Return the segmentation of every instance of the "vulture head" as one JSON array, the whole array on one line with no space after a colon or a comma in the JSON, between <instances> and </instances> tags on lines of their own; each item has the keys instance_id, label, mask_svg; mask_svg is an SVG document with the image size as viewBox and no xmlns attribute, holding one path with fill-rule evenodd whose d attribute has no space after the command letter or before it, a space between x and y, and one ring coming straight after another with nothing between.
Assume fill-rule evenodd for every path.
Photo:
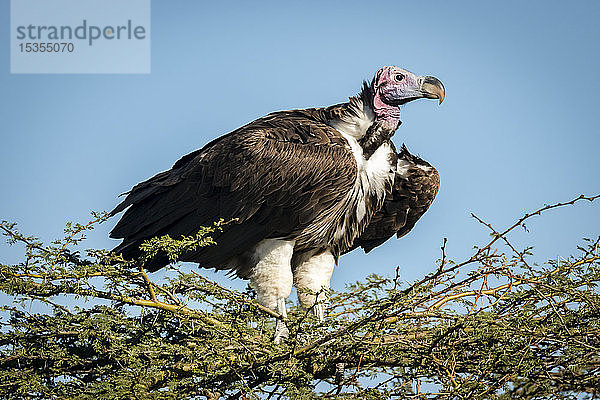
<instances>
[{"instance_id":1,"label":"vulture head","mask_svg":"<svg viewBox=\"0 0 600 400\"><path fill-rule=\"evenodd\" d=\"M418 76L408 71L395 66L387 66L378 70L373 79L371 85L373 97L373 105L375 113L380 120L385 120L391 122L399 120L400 114L399 106L411 101L422 98L438 99L440 104L443 100L445 96L445 89L442 83L437 78L429 76Z\"/></svg>"}]
</instances>

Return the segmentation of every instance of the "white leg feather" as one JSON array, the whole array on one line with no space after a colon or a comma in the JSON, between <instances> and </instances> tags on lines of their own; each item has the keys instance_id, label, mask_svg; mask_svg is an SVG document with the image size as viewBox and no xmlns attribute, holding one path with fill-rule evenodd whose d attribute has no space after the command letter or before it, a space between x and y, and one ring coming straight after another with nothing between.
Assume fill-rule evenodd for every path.
<instances>
[{"instance_id":1,"label":"white leg feather","mask_svg":"<svg viewBox=\"0 0 600 400\"><path fill-rule=\"evenodd\" d=\"M258 301L263 305L279 313L286 319L287 313L285 303L285 299L290 296L293 282L291 266L291 262L294 246L294 241L288 241L276 239L267 239L260 242L255 248L254 255L259 261L253 269L250 275L250 285L256 292L258 297ZM277 319L276 324L274 342L279 343L290 335L284 321Z\"/></svg>"},{"instance_id":2,"label":"white leg feather","mask_svg":"<svg viewBox=\"0 0 600 400\"><path fill-rule=\"evenodd\" d=\"M259 261L253 269L250 275L250 285L256 292L260 303L273 310L277 310L278 306L278 299L290 297L293 281L291 267L291 260L293 253L294 241L287 241L276 239L267 239L260 242L255 249L254 255Z\"/></svg>"},{"instance_id":3,"label":"white leg feather","mask_svg":"<svg viewBox=\"0 0 600 400\"><path fill-rule=\"evenodd\" d=\"M295 266L294 275L294 284L298 290L298 298L301 305L307 308L312 307L314 313L321 322L323 319L327 301L326 291L330 288L330 281L336 261L330 251L326 251L320 254L301 261Z\"/></svg>"}]
</instances>

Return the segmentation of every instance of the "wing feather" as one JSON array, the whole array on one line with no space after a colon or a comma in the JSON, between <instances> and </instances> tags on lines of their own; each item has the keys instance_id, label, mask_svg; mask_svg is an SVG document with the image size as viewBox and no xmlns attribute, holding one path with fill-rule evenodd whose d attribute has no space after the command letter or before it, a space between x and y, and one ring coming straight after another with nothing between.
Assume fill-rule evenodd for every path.
<instances>
[{"instance_id":1,"label":"wing feather","mask_svg":"<svg viewBox=\"0 0 600 400\"><path fill-rule=\"evenodd\" d=\"M237 218L237 222L229 225L216 239L219 244L183 256L184 260L195 261L206 267L223 267L231 259L249 249L265 238L276 237L292 237L314 221L317 216L339 203L353 185L356 178L356 165L352 154L341 135L321 118L318 109L275 113L247 125L210 143L202 149L189 154L177 161L171 170L163 172L135 186L111 214L127 210L111 233L111 237L125 239L113 250L127 257L137 257L141 242L154 236L168 234L174 237L194 234L200 226L209 226L221 217L227 220ZM148 268L155 270L166 264L166 259L159 257Z\"/></svg>"}]
</instances>

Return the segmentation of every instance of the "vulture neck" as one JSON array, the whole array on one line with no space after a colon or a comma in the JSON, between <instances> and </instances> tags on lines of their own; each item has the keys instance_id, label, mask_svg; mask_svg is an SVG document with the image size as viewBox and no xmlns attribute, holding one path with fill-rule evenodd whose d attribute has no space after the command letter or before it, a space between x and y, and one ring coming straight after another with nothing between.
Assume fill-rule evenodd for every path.
<instances>
[{"instance_id":1,"label":"vulture neck","mask_svg":"<svg viewBox=\"0 0 600 400\"><path fill-rule=\"evenodd\" d=\"M333 119L329 121L330 125L339 131L348 140L354 139L361 146L364 159L369 159L374 152L384 143L390 140L398 127L401 123L398 112L397 118L391 118L388 116L379 116L373 104L374 95L371 86L365 82L361 93L357 96L351 97L348 102L343 105L340 113Z\"/></svg>"}]
</instances>

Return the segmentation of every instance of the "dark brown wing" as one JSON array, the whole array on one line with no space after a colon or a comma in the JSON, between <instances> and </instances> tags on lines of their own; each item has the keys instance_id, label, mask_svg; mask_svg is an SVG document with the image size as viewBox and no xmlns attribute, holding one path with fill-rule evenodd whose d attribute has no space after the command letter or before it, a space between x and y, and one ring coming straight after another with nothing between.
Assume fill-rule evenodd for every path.
<instances>
[{"instance_id":1,"label":"dark brown wing","mask_svg":"<svg viewBox=\"0 0 600 400\"><path fill-rule=\"evenodd\" d=\"M409 153L404 144L398 156L396 175L392 192L387 195L383 207L373 217L360 237L355 240L353 246L349 251L360 246L367 252L382 244L395 234L399 238L407 234L426 211L433 201L438 191L440 180L437 170L420 158Z\"/></svg>"},{"instance_id":2,"label":"dark brown wing","mask_svg":"<svg viewBox=\"0 0 600 400\"><path fill-rule=\"evenodd\" d=\"M356 178L356 163L342 136L322 120L320 109L281 112L270 114L210 143L202 149L184 156L171 169L135 186L123 201L111 213L115 214L129 207L111 233L111 237L125 239L113 250L129 259L138 256L141 242L152 237L168 234L172 237L195 234L200 226L209 226L221 217L227 220L237 218L237 222L229 225L215 239L219 245L206 247L196 252L183 255L183 260L194 261L206 267L224 267L228 260L241 255L265 238L292 237L309 225L318 215L339 202L346 195ZM157 270L168 263L163 254L146 265L149 270Z\"/></svg>"}]
</instances>

